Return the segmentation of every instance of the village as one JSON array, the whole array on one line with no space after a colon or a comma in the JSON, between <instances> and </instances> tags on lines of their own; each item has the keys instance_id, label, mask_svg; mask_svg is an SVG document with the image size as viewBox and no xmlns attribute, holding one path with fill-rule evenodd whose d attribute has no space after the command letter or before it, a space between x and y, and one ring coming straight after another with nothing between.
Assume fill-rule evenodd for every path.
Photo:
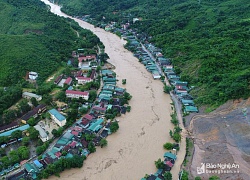
<instances>
[{"instance_id":1,"label":"village","mask_svg":"<svg viewBox=\"0 0 250 180\"><path fill-rule=\"evenodd\" d=\"M30 132L30 128L34 128L42 143L37 147L33 147L28 159L24 159L21 162L10 165L11 163L2 164L1 176L5 176L8 179L18 179L25 178L37 179L40 173L52 164L63 158L72 158L76 155L86 157L91 153L95 152L95 146L99 146L103 147L107 145L106 137L119 129L118 121L116 117L129 112L131 108L128 103L132 96L123 88L116 86L116 74L112 69L112 65L103 62L97 54L84 54L84 49L79 49L72 52L72 58L68 61L67 65L72 66L77 59L77 70L70 71L70 73L59 74L50 78L59 91L54 93L56 97L52 104L55 105L49 107L44 104L39 104L43 97L40 95L30 92L23 92L23 98L34 101L34 99L38 102L37 106L33 106L33 109L20 118L20 123L15 122L1 129L0 137L10 137L16 131L22 131L20 138L12 138L7 142L1 144L1 148L8 148L14 144L22 142L22 135L29 137ZM105 31L119 32L123 38L129 42L124 46L132 52L152 75L153 79L160 80L165 84L164 91L173 92L183 107L183 114L198 112L198 108L194 105L193 97L188 93L190 89L187 82L180 81L180 77L176 74L170 59L164 57L161 50L147 41L147 37L142 34L138 34L133 30L129 28L129 23L122 25L122 28L115 28L113 23L105 26ZM164 179L164 173L169 172L174 165L177 158L176 148L164 154L164 163L155 174L147 175L141 179ZM27 76L29 81L34 82L39 75L35 72L29 72ZM72 116L72 107L76 109L74 123L67 123L68 119ZM126 85L126 79L122 79L122 84ZM36 123L29 123L34 120ZM39 121L35 120L39 117Z\"/></svg>"},{"instance_id":2,"label":"village","mask_svg":"<svg viewBox=\"0 0 250 180\"><path fill-rule=\"evenodd\" d=\"M187 115L190 113L198 113L199 111L194 102L194 98L188 93L193 87L189 87L187 81L181 81L181 77L176 73L173 65L170 58L166 58L162 53L162 50L153 44L148 42L149 38L146 34L142 33L138 33L132 28L130 23L121 24L121 28L117 28L116 22L112 22L109 24L103 24L100 26L106 30L104 31L109 31L118 35L127 41L125 48L134 53L134 56L144 65L148 72L152 74L153 79L157 80L161 80L164 84L164 92L172 94L178 100L178 104L180 104L183 116ZM171 175L172 176L170 172L177 158L178 144L175 144L170 152L166 152L163 156L164 160L159 159L159 160L154 162L158 171L155 173L147 174L140 180L157 180L169 178ZM132 22L140 21L140 18L133 18ZM179 174L179 180L183 176L181 171ZM88 21L88 17L86 20L85 18L82 20Z\"/></svg>"},{"instance_id":3,"label":"village","mask_svg":"<svg viewBox=\"0 0 250 180\"><path fill-rule=\"evenodd\" d=\"M9 149L14 152L21 145L29 145L23 141L34 136L33 141L39 137L39 143L35 148L31 142L30 149L25 149L27 155L18 162L12 163L12 156L1 162L1 175L7 179L37 179L39 175L47 167L52 164L63 158L71 158L78 156L86 158L90 153L94 153L97 145L103 147L107 145L106 137L111 134L117 131L119 127L117 117L130 111L131 107L127 103L133 97L123 88L116 86L117 81L116 77L116 73L112 70L113 66L107 63L103 63L101 68L101 60L97 54L84 54L82 48L72 52L72 57L67 64L72 69L79 69L70 71L68 75L64 74L60 74L49 79L56 87L55 97L51 105L40 104L43 98L42 96L31 92L23 91L22 98L27 99L32 109L21 117L18 121L13 122L5 127L1 127L1 132L0 137L7 139L1 145L1 149ZM35 72L29 72L27 75L27 80L34 83L39 74ZM72 68L72 62L78 60L78 67ZM17 132L20 134L18 138L12 136ZM123 84L126 85L126 80L123 80ZM36 107L31 102L35 101Z\"/></svg>"}]
</instances>

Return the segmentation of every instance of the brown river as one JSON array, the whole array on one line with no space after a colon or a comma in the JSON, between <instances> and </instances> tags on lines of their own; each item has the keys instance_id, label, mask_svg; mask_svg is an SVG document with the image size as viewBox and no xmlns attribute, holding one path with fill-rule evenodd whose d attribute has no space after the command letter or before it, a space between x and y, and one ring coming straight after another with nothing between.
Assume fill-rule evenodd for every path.
<instances>
[{"instance_id":1,"label":"brown river","mask_svg":"<svg viewBox=\"0 0 250 180\"><path fill-rule=\"evenodd\" d=\"M116 67L115 71L119 80L118 86L126 88L133 97L130 102L131 107L131 112L119 117L119 121L120 128L115 134L108 136L108 146L104 148L97 148L96 152L88 157L82 168L67 170L60 174L60 178L53 176L48 179L87 180L138 180L144 177L145 174L155 173L157 170L154 163L160 157L163 161L163 154L166 152L163 148L163 144L168 141L172 141L169 135L169 131L174 128L170 121L171 105L171 97L163 92L163 84L158 80L153 80L152 76L138 60L134 57L132 53L126 50L123 46L125 42L117 36L102 29L96 28L92 25L83 21L71 17L61 12L59 6L50 3L46 0L41 0L51 6L51 12L60 16L68 17L74 19L83 28L88 29L98 36L105 46L105 52L111 57L108 61ZM173 180L177 180L180 167L185 155L185 146L181 144L181 149L178 153L177 161L171 171L173 175ZM121 85L121 79L127 79L127 85Z\"/></svg>"}]
</instances>

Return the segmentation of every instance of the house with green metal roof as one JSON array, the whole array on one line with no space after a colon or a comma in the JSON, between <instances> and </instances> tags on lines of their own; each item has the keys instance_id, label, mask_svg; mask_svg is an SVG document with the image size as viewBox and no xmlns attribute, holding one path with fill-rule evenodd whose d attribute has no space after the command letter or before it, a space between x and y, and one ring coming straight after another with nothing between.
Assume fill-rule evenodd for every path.
<instances>
[{"instance_id":1,"label":"house with green metal roof","mask_svg":"<svg viewBox=\"0 0 250 180\"><path fill-rule=\"evenodd\" d=\"M197 107L195 106L185 106L184 111L185 113L194 112L198 113L199 111Z\"/></svg>"},{"instance_id":2,"label":"house with green metal roof","mask_svg":"<svg viewBox=\"0 0 250 180\"><path fill-rule=\"evenodd\" d=\"M68 158L72 158L74 156L70 153L66 153L68 154L64 157Z\"/></svg>"},{"instance_id":3,"label":"house with green metal roof","mask_svg":"<svg viewBox=\"0 0 250 180\"><path fill-rule=\"evenodd\" d=\"M102 90L106 90L113 91L115 88L115 86L111 85L107 85L103 86Z\"/></svg>"},{"instance_id":4,"label":"house with green metal roof","mask_svg":"<svg viewBox=\"0 0 250 180\"><path fill-rule=\"evenodd\" d=\"M106 82L116 82L116 78L113 78L103 77L103 81Z\"/></svg>"},{"instance_id":5,"label":"house with green metal roof","mask_svg":"<svg viewBox=\"0 0 250 180\"><path fill-rule=\"evenodd\" d=\"M116 85L116 81L114 82L104 82L104 85L114 85L115 86Z\"/></svg>"},{"instance_id":6,"label":"house with green metal roof","mask_svg":"<svg viewBox=\"0 0 250 180\"><path fill-rule=\"evenodd\" d=\"M88 130L95 132L99 131L103 126L101 124L105 121L101 118L98 119L89 126Z\"/></svg>"},{"instance_id":7,"label":"house with green metal roof","mask_svg":"<svg viewBox=\"0 0 250 180\"><path fill-rule=\"evenodd\" d=\"M56 155L51 151L50 151L47 153L53 160L57 159Z\"/></svg>"},{"instance_id":8,"label":"house with green metal roof","mask_svg":"<svg viewBox=\"0 0 250 180\"><path fill-rule=\"evenodd\" d=\"M194 101L193 100L189 100L181 99L181 103L186 106L190 106L188 105L194 106Z\"/></svg>"},{"instance_id":9,"label":"house with green metal roof","mask_svg":"<svg viewBox=\"0 0 250 180\"><path fill-rule=\"evenodd\" d=\"M113 75L114 72L110 70L102 70L101 72L102 76L108 76Z\"/></svg>"},{"instance_id":10,"label":"house with green metal roof","mask_svg":"<svg viewBox=\"0 0 250 180\"><path fill-rule=\"evenodd\" d=\"M174 154L170 152L167 152L164 154L164 158L167 158L165 157L173 159L175 161L177 158L178 157Z\"/></svg>"}]
</instances>

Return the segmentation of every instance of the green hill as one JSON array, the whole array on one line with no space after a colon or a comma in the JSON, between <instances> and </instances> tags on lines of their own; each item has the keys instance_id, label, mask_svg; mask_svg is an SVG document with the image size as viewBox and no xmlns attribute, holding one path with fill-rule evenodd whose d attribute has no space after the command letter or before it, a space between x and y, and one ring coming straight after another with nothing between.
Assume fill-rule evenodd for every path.
<instances>
[{"instance_id":1,"label":"green hill","mask_svg":"<svg viewBox=\"0 0 250 180\"><path fill-rule=\"evenodd\" d=\"M15 84L23 79L27 71L34 71L39 73L39 83L43 82L48 76L60 66L62 61L66 61L69 56L70 58L71 51L79 47L86 48L92 48L101 41L89 31L81 29L76 23L70 22L49 12L45 4L37 0L0 0L0 20L1 24L0 29L0 48L1 46L0 55L0 86L9 86ZM76 30L80 33L80 37L77 37Z\"/></svg>"},{"instance_id":2,"label":"green hill","mask_svg":"<svg viewBox=\"0 0 250 180\"><path fill-rule=\"evenodd\" d=\"M78 15L89 14L97 20L102 21L104 16L106 22L113 21L131 21L133 17L139 17L143 19L132 25L139 31L146 33L153 38L150 41L154 43L159 47L163 49L165 56L172 58L173 63L181 76L182 80L186 80L195 87L191 92L196 98L197 103L214 105L215 107L227 101L228 99L245 98L250 96L250 18L250 0L244 0L239 1L233 0L159 0L155 1L149 0L119 0L121 1L107 0L100 1L96 0L73 0L69 1L63 0L58 1L63 4L63 10L67 13Z\"/></svg>"}]
</instances>

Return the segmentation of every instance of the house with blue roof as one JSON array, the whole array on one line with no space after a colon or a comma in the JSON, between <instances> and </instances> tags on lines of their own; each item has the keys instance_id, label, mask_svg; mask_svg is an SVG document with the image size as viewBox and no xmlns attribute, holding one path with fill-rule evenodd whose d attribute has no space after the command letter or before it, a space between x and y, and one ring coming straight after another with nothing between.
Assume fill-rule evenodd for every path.
<instances>
[{"instance_id":1,"label":"house with blue roof","mask_svg":"<svg viewBox=\"0 0 250 180\"><path fill-rule=\"evenodd\" d=\"M61 127L65 125L66 123L66 117L65 117L61 114L55 109L52 109L48 111L51 116L52 119Z\"/></svg>"},{"instance_id":2,"label":"house with blue roof","mask_svg":"<svg viewBox=\"0 0 250 180\"><path fill-rule=\"evenodd\" d=\"M0 137L6 136L8 136L6 137L11 136L12 132L17 131L18 130L23 131L27 130L30 126L27 124L28 125L21 126L17 128L4 132L0 134Z\"/></svg>"},{"instance_id":3,"label":"house with blue roof","mask_svg":"<svg viewBox=\"0 0 250 180\"><path fill-rule=\"evenodd\" d=\"M43 166L38 160L34 160L33 162L38 169L40 170L44 167Z\"/></svg>"}]
</instances>

